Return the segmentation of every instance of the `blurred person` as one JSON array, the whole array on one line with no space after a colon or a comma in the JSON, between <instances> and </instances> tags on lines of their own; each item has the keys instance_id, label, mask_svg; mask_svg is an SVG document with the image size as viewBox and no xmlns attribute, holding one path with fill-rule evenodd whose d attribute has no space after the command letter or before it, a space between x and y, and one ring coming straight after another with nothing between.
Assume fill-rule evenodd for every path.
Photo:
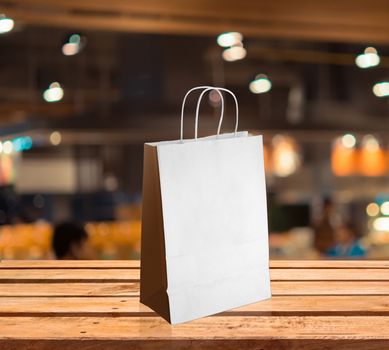
<instances>
[{"instance_id":1,"label":"blurred person","mask_svg":"<svg viewBox=\"0 0 389 350\"><path fill-rule=\"evenodd\" d=\"M326 254L329 249L334 245L335 241L335 232L332 218L333 214L333 202L328 198L323 199L322 212L319 219L313 224L314 236L314 248L321 254Z\"/></svg>"},{"instance_id":2,"label":"blurred person","mask_svg":"<svg viewBox=\"0 0 389 350\"><path fill-rule=\"evenodd\" d=\"M353 225L348 223L343 225L339 226L335 232L335 236L336 244L327 251L327 256L334 257L363 257L366 255L366 251L359 243L357 236L356 231Z\"/></svg>"},{"instance_id":3,"label":"blurred person","mask_svg":"<svg viewBox=\"0 0 389 350\"><path fill-rule=\"evenodd\" d=\"M81 260L92 259L92 252L88 240L88 235L85 229L80 225L75 223L69 222L65 222L60 224L55 227L53 236L52 245L55 255L57 259L66 260Z\"/></svg>"}]
</instances>

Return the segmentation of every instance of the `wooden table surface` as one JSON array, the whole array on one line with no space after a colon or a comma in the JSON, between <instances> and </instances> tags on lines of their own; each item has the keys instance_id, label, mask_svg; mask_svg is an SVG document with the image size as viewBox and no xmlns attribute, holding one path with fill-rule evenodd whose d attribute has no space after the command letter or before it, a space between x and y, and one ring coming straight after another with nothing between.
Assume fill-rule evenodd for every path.
<instances>
[{"instance_id":1,"label":"wooden table surface","mask_svg":"<svg viewBox=\"0 0 389 350\"><path fill-rule=\"evenodd\" d=\"M139 303L139 261L0 261L0 349L78 349L221 349L225 350L234 349L382 349L389 348L389 261L271 261L272 299L180 325L171 326L147 307Z\"/></svg>"}]
</instances>

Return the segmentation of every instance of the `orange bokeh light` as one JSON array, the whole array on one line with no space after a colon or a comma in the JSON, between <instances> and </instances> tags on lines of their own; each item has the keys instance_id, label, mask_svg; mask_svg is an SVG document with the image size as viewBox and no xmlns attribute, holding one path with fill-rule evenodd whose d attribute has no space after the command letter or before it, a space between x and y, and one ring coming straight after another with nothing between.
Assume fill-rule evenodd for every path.
<instances>
[{"instance_id":1,"label":"orange bokeh light","mask_svg":"<svg viewBox=\"0 0 389 350\"><path fill-rule=\"evenodd\" d=\"M332 151L331 158L331 165L333 173L337 176L349 176L355 174L357 170L357 154L355 149L346 147L338 140L335 144Z\"/></svg>"},{"instance_id":2,"label":"orange bokeh light","mask_svg":"<svg viewBox=\"0 0 389 350\"><path fill-rule=\"evenodd\" d=\"M380 148L372 150L364 147L358 151L358 170L361 175L368 176L380 176L385 175L388 169L388 159L385 151Z\"/></svg>"}]
</instances>

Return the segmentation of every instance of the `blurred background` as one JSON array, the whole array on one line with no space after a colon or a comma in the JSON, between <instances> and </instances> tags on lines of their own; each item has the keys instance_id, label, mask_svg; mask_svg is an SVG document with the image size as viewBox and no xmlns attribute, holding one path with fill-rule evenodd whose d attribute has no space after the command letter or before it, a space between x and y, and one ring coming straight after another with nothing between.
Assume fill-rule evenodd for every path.
<instances>
[{"instance_id":1,"label":"blurred background","mask_svg":"<svg viewBox=\"0 0 389 350\"><path fill-rule=\"evenodd\" d=\"M140 257L143 142L171 140L179 138L179 113L184 93L193 86L207 84L226 87L237 94L240 105L240 129L264 135L271 257L302 259L337 257L346 258L389 258L389 2L382 0L339 0L335 2L312 0L249 1L161 0L139 1L107 0L0 0L0 258L8 259L82 258L86 256L74 247L87 240L89 246L88 255L100 259L127 259ZM220 97L212 92L203 103L200 122L200 136L215 134L219 117ZM61 236L58 244L68 245L69 251L62 255L52 249L53 231L62 222L80 223L88 238L61 227L60 234L75 238L73 243ZM190 99L187 110L185 137L193 138L195 97ZM230 131L234 127L233 102L228 100L223 131Z\"/></svg>"}]
</instances>

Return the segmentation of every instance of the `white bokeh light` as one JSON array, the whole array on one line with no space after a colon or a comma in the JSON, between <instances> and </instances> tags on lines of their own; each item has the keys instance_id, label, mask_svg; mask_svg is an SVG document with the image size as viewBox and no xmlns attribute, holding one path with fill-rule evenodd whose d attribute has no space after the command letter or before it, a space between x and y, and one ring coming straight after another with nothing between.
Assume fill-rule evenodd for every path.
<instances>
[{"instance_id":1,"label":"white bokeh light","mask_svg":"<svg viewBox=\"0 0 389 350\"><path fill-rule=\"evenodd\" d=\"M237 45L241 43L243 39L243 37L241 33L237 32L225 32L227 33L223 33L218 36L217 41L218 45L222 47L229 47Z\"/></svg>"},{"instance_id":2,"label":"white bokeh light","mask_svg":"<svg viewBox=\"0 0 389 350\"><path fill-rule=\"evenodd\" d=\"M225 49L222 54L223 59L229 62L231 62L243 59L244 58L245 58L247 53L245 48L243 46L239 45L235 46L233 46Z\"/></svg>"},{"instance_id":3,"label":"white bokeh light","mask_svg":"<svg viewBox=\"0 0 389 350\"><path fill-rule=\"evenodd\" d=\"M6 33L11 31L14 27L14 23L13 19L5 17L4 15L0 15L0 34Z\"/></svg>"},{"instance_id":4,"label":"white bokeh light","mask_svg":"<svg viewBox=\"0 0 389 350\"><path fill-rule=\"evenodd\" d=\"M367 47L364 51L364 53L357 56L355 60L356 65L359 67L364 69L367 68L373 67L379 65L380 61L380 58L378 54L376 49L373 47Z\"/></svg>"},{"instance_id":5,"label":"white bokeh light","mask_svg":"<svg viewBox=\"0 0 389 350\"><path fill-rule=\"evenodd\" d=\"M356 144L356 139L354 135L350 134L345 134L341 139L342 145L347 148L354 148Z\"/></svg>"},{"instance_id":6,"label":"white bokeh light","mask_svg":"<svg viewBox=\"0 0 389 350\"><path fill-rule=\"evenodd\" d=\"M272 84L268 77L264 74L260 74L250 83L249 88L252 93L258 94L265 93L271 90Z\"/></svg>"},{"instance_id":7,"label":"white bokeh light","mask_svg":"<svg viewBox=\"0 0 389 350\"><path fill-rule=\"evenodd\" d=\"M64 96L64 92L61 86L58 82L55 82L51 83L48 89L44 91L43 96L44 100L47 102L56 102L60 101L63 97Z\"/></svg>"},{"instance_id":8,"label":"white bokeh light","mask_svg":"<svg viewBox=\"0 0 389 350\"><path fill-rule=\"evenodd\" d=\"M376 83L373 87L373 93L378 97L384 97L389 96L389 82L379 82L381 83Z\"/></svg>"}]
</instances>

